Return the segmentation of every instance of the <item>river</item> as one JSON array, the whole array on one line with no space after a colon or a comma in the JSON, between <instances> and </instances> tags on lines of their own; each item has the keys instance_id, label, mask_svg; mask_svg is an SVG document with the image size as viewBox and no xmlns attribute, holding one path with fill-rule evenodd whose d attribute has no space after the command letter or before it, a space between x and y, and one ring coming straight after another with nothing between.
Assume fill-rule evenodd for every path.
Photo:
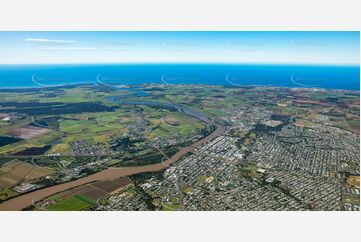
<instances>
[{"instance_id":1,"label":"river","mask_svg":"<svg viewBox=\"0 0 361 242\"><path fill-rule=\"evenodd\" d=\"M182 105L165 103L149 102L142 101L130 102L121 101L116 97L112 97L108 99L120 105L146 105L154 107L171 109L179 111L196 118L206 123L214 125L216 128L213 132L204 138L188 146L182 148L167 160L160 163L148 165L132 167L108 168L100 172L72 181L44 188L15 197L0 204L0 211L15 211L22 210L39 201L57 193L85 184L96 181L116 179L120 177L124 177L146 172L153 172L162 170L178 160L183 156L205 143L221 135L225 132L225 127L218 124L214 124L203 114L193 110L188 107Z\"/></svg>"}]
</instances>

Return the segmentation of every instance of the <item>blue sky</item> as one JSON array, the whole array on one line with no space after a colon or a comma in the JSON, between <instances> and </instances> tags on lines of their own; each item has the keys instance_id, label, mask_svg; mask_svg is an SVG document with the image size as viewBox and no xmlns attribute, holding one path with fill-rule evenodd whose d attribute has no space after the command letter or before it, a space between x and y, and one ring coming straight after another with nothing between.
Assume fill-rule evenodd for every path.
<instances>
[{"instance_id":1,"label":"blue sky","mask_svg":"<svg viewBox=\"0 0 361 242\"><path fill-rule=\"evenodd\" d=\"M229 63L314 64L359 65L360 41L359 32L50 32L0 32L0 64L79 63Z\"/></svg>"}]
</instances>

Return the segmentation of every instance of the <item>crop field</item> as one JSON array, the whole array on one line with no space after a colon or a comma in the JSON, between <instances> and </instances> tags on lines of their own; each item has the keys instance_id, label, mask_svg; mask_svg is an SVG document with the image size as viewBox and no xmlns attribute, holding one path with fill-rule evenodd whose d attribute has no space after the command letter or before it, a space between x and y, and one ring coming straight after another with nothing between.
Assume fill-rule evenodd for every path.
<instances>
[{"instance_id":1,"label":"crop field","mask_svg":"<svg viewBox=\"0 0 361 242\"><path fill-rule=\"evenodd\" d=\"M359 104L345 92L337 95L330 91L308 91L297 89L263 87L241 88L233 87L190 85L147 85L123 86L123 90L111 87L89 86L62 87L12 93L2 92L0 96L0 113L6 121L2 121L0 129L0 192L0 199L5 200L24 190L13 187L20 184L51 188L55 185L77 181L97 173L116 168L134 169L144 165L161 166L160 162L195 143L208 137L215 130L225 130L225 142L220 144L220 153L232 146L232 152L225 154L233 159L245 159L255 152L253 145L263 148L263 142L268 142L268 129L275 135L282 135L282 139L272 142L283 148L283 140L299 140L298 133L305 132L315 135L324 135L323 125L328 132L336 132L334 126L353 133L359 133ZM137 181L126 178L111 180L103 180L65 188L43 196L32 209L55 211L62 210L88 210L112 195L118 196L126 186L138 189ZM177 197L176 193L166 196L160 193L156 207L163 210L181 210L181 197ZM262 175L257 172L257 163L252 160L243 163L237 169L244 178L261 179ZM212 183L216 184L219 178L211 173L198 171L191 172L194 179L205 186ZM354 175L347 180L349 189L359 186L359 176L352 165L343 168ZM196 194L196 187L188 183L180 186L182 196L190 196ZM276 123L281 123L278 130L270 128ZM316 139L311 141L323 145L323 140ZM312 147L306 135L298 145L302 145L304 138ZM242 153L242 158L237 153L231 154L235 149ZM326 161L338 158L332 154ZM324 160L326 156L319 155L316 159ZM190 108L197 115L187 112ZM132 95L141 92L147 95ZM324 140L329 140L327 133ZM215 129L216 125L223 129ZM138 101L135 104L128 101ZM283 153L276 155L282 157Z\"/></svg>"},{"instance_id":2,"label":"crop field","mask_svg":"<svg viewBox=\"0 0 361 242\"><path fill-rule=\"evenodd\" d=\"M100 200L123 189L132 183L130 179L126 177L124 178L122 177L115 180L97 182L85 185L68 190L52 196L48 198L52 201L52 204L42 209L53 211L72 211L83 210L95 205Z\"/></svg>"},{"instance_id":3,"label":"crop field","mask_svg":"<svg viewBox=\"0 0 361 242\"><path fill-rule=\"evenodd\" d=\"M95 201L92 201L86 197L78 195L76 195L63 199L53 199L57 202L47 207L47 210L52 211L79 211L89 207L93 205L95 205Z\"/></svg>"},{"instance_id":4,"label":"crop field","mask_svg":"<svg viewBox=\"0 0 361 242\"><path fill-rule=\"evenodd\" d=\"M58 131L50 130L52 131L50 131L38 136L30 138L26 140L22 140L13 144L0 147L0 155L7 154L14 154L18 152L21 152L29 148L36 147L36 148L46 146L47 144L51 144L59 138L60 134Z\"/></svg>"},{"instance_id":5,"label":"crop field","mask_svg":"<svg viewBox=\"0 0 361 242\"><path fill-rule=\"evenodd\" d=\"M203 126L199 121L182 113L171 112L165 116L167 118L162 117L157 119L153 119L152 122L156 125L154 130L150 134L156 137L162 137L172 135L177 133L178 134L186 136L186 135L190 135L194 130L198 128L202 128ZM169 121L169 120L171 120L171 125Z\"/></svg>"},{"instance_id":6,"label":"crop field","mask_svg":"<svg viewBox=\"0 0 361 242\"><path fill-rule=\"evenodd\" d=\"M55 171L51 170L53 169L35 166L25 162L15 160L15 161L6 164L0 168L0 201L9 198L18 194L16 191L11 190L11 188L21 183L28 182L38 178L46 176L51 174Z\"/></svg>"},{"instance_id":7,"label":"crop field","mask_svg":"<svg viewBox=\"0 0 361 242\"><path fill-rule=\"evenodd\" d=\"M25 162L19 161L15 161L11 163L0 168L0 188L5 189L5 188L9 188L22 182L24 182L32 180L41 177L46 176L54 172L51 169L35 166Z\"/></svg>"},{"instance_id":8,"label":"crop field","mask_svg":"<svg viewBox=\"0 0 361 242\"><path fill-rule=\"evenodd\" d=\"M45 134L50 131L49 129L36 127L28 125L26 126L12 130L9 134L10 135L19 138L24 139L28 139L41 135Z\"/></svg>"},{"instance_id":9,"label":"crop field","mask_svg":"<svg viewBox=\"0 0 361 242\"><path fill-rule=\"evenodd\" d=\"M360 131L360 120L348 120L347 122L349 126L352 130L352 131L357 132L359 133Z\"/></svg>"},{"instance_id":10,"label":"crop field","mask_svg":"<svg viewBox=\"0 0 361 242\"><path fill-rule=\"evenodd\" d=\"M110 93L105 87L81 85L67 88L53 88L18 90L17 94L18 98L14 99L14 92L2 90L0 112L5 113L14 110L25 117L9 122L1 127L0 133L1 137L0 155L43 155L54 154L69 155L72 149L71 144L76 141L84 141L90 145L108 146L109 142L135 129L144 130L144 137L151 139L158 137L167 137L175 134L189 136L195 129L203 128L203 124L197 120L181 113L158 108L149 107L145 105L129 106L117 105L107 99L108 96L119 96L127 100L133 100L132 91L112 89ZM158 100L162 102L169 102L178 101L185 104L196 103L198 99L191 95L179 95L176 90L170 90L168 94ZM158 94L160 89L151 88L150 94ZM146 99L149 97L137 97L138 100ZM195 92L190 87L189 92Z\"/></svg>"}]
</instances>

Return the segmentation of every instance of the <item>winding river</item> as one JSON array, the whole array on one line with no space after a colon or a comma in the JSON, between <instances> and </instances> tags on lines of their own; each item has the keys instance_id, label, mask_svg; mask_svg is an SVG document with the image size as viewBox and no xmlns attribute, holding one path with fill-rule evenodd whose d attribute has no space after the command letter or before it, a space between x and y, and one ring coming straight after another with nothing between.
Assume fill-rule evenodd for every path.
<instances>
[{"instance_id":1,"label":"winding river","mask_svg":"<svg viewBox=\"0 0 361 242\"><path fill-rule=\"evenodd\" d=\"M121 105L145 105L153 107L179 111L184 113L208 124L211 124L215 126L215 130L210 134L204 138L188 146L182 148L167 160L159 163L148 165L133 167L108 168L100 172L72 181L44 188L15 197L0 204L0 210L5 211L15 211L22 210L39 201L57 193L85 184L96 181L118 179L116 178L129 176L140 173L160 171L178 160L183 156L205 143L221 135L225 132L225 127L221 125L212 123L205 115L182 105L177 104L141 101L121 101L119 97L113 97L108 97L108 100Z\"/></svg>"}]
</instances>

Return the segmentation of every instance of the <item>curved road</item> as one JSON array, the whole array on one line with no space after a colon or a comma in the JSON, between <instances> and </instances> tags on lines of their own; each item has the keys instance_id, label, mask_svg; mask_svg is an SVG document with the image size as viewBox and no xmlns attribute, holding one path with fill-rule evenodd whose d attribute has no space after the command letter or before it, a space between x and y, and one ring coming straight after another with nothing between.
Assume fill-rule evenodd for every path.
<instances>
[{"instance_id":1,"label":"curved road","mask_svg":"<svg viewBox=\"0 0 361 242\"><path fill-rule=\"evenodd\" d=\"M36 202L46 198L52 195L60 192L66 190L95 181L106 180L110 180L118 178L146 172L153 172L162 170L178 160L186 154L205 143L221 135L225 132L225 127L217 124L212 124L217 127L211 134L191 145L183 148L176 153L167 160L160 163L135 167L108 168L102 171L80 179L41 189L18 196L8 200L0 204L0 211L16 211L24 209ZM196 112L192 110L192 113L188 113L190 109L184 110L184 107L176 106L177 111L182 111L191 116L196 117ZM197 118L210 124L212 123L209 119L204 119L203 113ZM135 104L134 102L129 104ZM123 102L122 104L127 104Z\"/></svg>"}]
</instances>

